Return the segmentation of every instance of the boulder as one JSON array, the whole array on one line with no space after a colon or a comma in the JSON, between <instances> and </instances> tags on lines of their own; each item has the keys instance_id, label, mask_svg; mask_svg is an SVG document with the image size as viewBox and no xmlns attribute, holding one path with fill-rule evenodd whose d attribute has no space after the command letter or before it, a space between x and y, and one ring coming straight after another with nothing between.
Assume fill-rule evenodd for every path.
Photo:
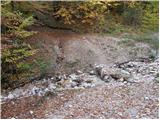
<instances>
[{"instance_id":1,"label":"boulder","mask_svg":"<svg viewBox=\"0 0 160 120\"><path fill-rule=\"evenodd\" d=\"M103 68L105 67L97 67L96 70L97 74L99 75L102 80L104 80L109 81L107 80L109 76L110 76L116 80L123 78L125 80L126 80L130 77L130 73L124 70L117 68L113 68L107 67Z\"/></svg>"}]
</instances>

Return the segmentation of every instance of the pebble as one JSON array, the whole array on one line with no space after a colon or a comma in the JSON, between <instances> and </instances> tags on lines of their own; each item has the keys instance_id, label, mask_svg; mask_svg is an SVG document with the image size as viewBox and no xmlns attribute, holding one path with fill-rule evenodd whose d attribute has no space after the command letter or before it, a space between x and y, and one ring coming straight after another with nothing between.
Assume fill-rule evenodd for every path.
<instances>
[{"instance_id":1,"label":"pebble","mask_svg":"<svg viewBox=\"0 0 160 120\"><path fill-rule=\"evenodd\" d=\"M48 89L47 87L44 91L46 92L50 90Z\"/></svg>"},{"instance_id":2,"label":"pebble","mask_svg":"<svg viewBox=\"0 0 160 120\"><path fill-rule=\"evenodd\" d=\"M83 40L87 39L85 38L87 37L82 37Z\"/></svg>"},{"instance_id":3,"label":"pebble","mask_svg":"<svg viewBox=\"0 0 160 120\"><path fill-rule=\"evenodd\" d=\"M109 82L109 76L105 75L103 79L105 82Z\"/></svg>"},{"instance_id":4,"label":"pebble","mask_svg":"<svg viewBox=\"0 0 160 120\"><path fill-rule=\"evenodd\" d=\"M31 115L32 113L33 115L33 111L29 111Z\"/></svg>"},{"instance_id":5,"label":"pebble","mask_svg":"<svg viewBox=\"0 0 160 120\"><path fill-rule=\"evenodd\" d=\"M100 116L99 118L102 119L104 118Z\"/></svg>"},{"instance_id":6,"label":"pebble","mask_svg":"<svg viewBox=\"0 0 160 120\"><path fill-rule=\"evenodd\" d=\"M15 97L11 94L9 94L8 97L8 99L13 99Z\"/></svg>"},{"instance_id":7,"label":"pebble","mask_svg":"<svg viewBox=\"0 0 160 120\"><path fill-rule=\"evenodd\" d=\"M135 118L136 117L138 112L137 109L133 108L129 108L128 111L132 117L133 118Z\"/></svg>"},{"instance_id":8,"label":"pebble","mask_svg":"<svg viewBox=\"0 0 160 120\"><path fill-rule=\"evenodd\" d=\"M149 97L145 97L145 100L149 100Z\"/></svg>"},{"instance_id":9,"label":"pebble","mask_svg":"<svg viewBox=\"0 0 160 120\"><path fill-rule=\"evenodd\" d=\"M92 79L88 79L84 81L87 83L92 83L94 81Z\"/></svg>"},{"instance_id":10,"label":"pebble","mask_svg":"<svg viewBox=\"0 0 160 120\"><path fill-rule=\"evenodd\" d=\"M55 84L51 83L50 85L49 83L48 89L52 90L55 89L56 89L56 88Z\"/></svg>"},{"instance_id":11,"label":"pebble","mask_svg":"<svg viewBox=\"0 0 160 120\"><path fill-rule=\"evenodd\" d=\"M127 84L127 81L122 82L125 84Z\"/></svg>"},{"instance_id":12,"label":"pebble","mask_svg":"<svg viewBox=\"0 0 160 120\"><path fill-rule=\"evenodd\" d=\"M12 101L11 102L14 106L15 103Z\"/></svg>"},{"instance_id":13,"label":"pebble","mask_svg":"<svg viewBox=\"0 0 160 120\"><path fill-rule=\"evenodd\" d=\"M100 65L96 65L96 68L87 73L83 73L82 71L78 70L77 71L78 75L74 73L69 75L69 77L64 74L58 76L61 80L64 79L66 79L63 81L70 80L70 81L68 84L67 89L73 88L76 89L82 89L90 87L93 87L97 85L97 83L100 83L100 78L99 79L100 75L103 79L101 82L110 82L105 84L114 84L116 83L120 85L122 83L117 82L114 78L112 80L111 75L113 72L113 75L118 76L118 80L124 84L129 85L132 83L128 83L125 78L128 78L128 76L130 81L131 79L131 82L135 80L139 82L141 80L140 77L150 80L155 80L155 76L157 76L157 77L157 81L158 79L157 73L158 75L158 64L157 64L154 62L150 63L138 62L134 61L136 62L131 62L123 65L124 68L118 68L118 65L114 67L111 68L111 69L101 64ZM60 86L60 88L57 87L55 83L51 83L51 80L55 79L54 78L54 76L49 79L42 79L42 81L37 81L29 86L28 88L26 87L18 88L17 90L13 91L7 95L1 97L2 101L4 101L7 99L11 99L22 96L39 95L44 95L45 93L46 92L55 90L59 90L62 86ZM95 71L97 67L98 69L96 70L101 70L98 72L103 73L98 76L96 76L96 72ZM150 98L146 97L143 99L147 100ZM64 90L65 88L67 84L65 84L64 86ZM138 71L139 71L139 73L135 72ZM41 84L41 83L45 83L46 84ZM110 71L111 73L111 74L109 73Z\"/></svg>"},{"instance_id":14,"label":"pebble","mask_svg":"<svg viewBox=\"0 0 160 120\"><path fill-rule=\"evenodd\" d=\"M95 75L96 74L93 70L88 73L91 75Z\"/></svg>"},{"instance_id":15,"label":"pebble","mask_svg":"<svg viewBox=\"0 0 160 120\"><path fill-rule=\"evenodd\" d=\"M68 105L69 108L73 107L71 106L73 105Z\"/></svg>"},{"instance_id":16,"label":"pebble","mask_svg":"<svg viewBox=\"0 0 160 120\"><path fill-rule=\"evenodd\" d=\"M70 85L71 83L71 87L74 87L78 84L75 82L71 82Z\"/></svg>"},{"instance_id":17,"label":"pebble","mask_svg":"<svg viewBox=\"0 0 160 120\"><path fill-rule=\"evenodd\" d=\"M77 70L76 73L78 74L82 74L83 72L79 70Z\"/></svg>"},{"instance_id":18,"label":"pebble","mask_svg":"<svg viewBox=\"0 0 160 120\"><path fill-rule=\"evenodd\" d=\"M131 74L127 71L123 70L121 70L121 73L126 75L130 75Z\"/></svg>"},{"instance_id":19,"label":"pebble","mask_svg":"<svg viewBox=\"0 0 160 120\"><path fill-rule=\"evenodd\" d=\"M92 83L91 87L95 87L97 85L93 84Z\"/></svg>"},{"instance_id":20,"label":"pebble","mask_svg":"<svg viewBox=\"0 0 160 120\"><path fill-rule=\"evenodd\" d=\"M131 83L127 82L127 85L131 85Z\"/></svg>"},{"instance_id":21,"label":"pebble","mask_svg":"<svg viewBox=\"0 0 160 120\"><path fill-rule=\"evenodd\" d=\"M89 83L83 83L82 86L86 88L91 87L91 84Z\"/></svg>"},{"instance_id":22,"label":"pebble","mask_svg":"<svg viewBox=\"0 0 160 120\"><path fill-rule=\"evenodd\" d=\"M72 74L68 76L72 79L70 80L76 80L77 79L77 75L76 74Z\"/></svg>"},{"instance_id":23,"label":"pebble","mask_svg":"<svg viewBox=\"0 0 160 120\"><path fill-rule=\"evenodd\" d=\"M120 78L119 81L122 82L124 81L124 78Z\"/></svg>"}]
</instances>

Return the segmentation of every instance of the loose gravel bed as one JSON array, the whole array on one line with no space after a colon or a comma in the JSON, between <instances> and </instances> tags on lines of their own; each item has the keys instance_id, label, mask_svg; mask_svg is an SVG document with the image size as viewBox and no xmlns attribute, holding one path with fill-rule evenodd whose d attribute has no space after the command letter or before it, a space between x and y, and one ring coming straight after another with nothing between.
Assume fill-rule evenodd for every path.
<instances>
[{"instance_id":1,"label":"loose gravel bed","mask_svg":"<svg viewBox=\"0 0 160 120\"><path fill-rule=\"evenodd\" d=\"M67 75L54 76L50 78L36 81L31 84L26 85L22 87L8 93L2 94L2 118L98 118L127 118L125 119L134 118L158 118L159 100L159 72L158 68L159 64L157 59L153 61L148 59L140 59L136 60L133 60L122 63L117 63L110 67L103 65L96 65L91 72L85 73L81 71L77 71L73 74Z\"/></svg>"},{"instance_id":2,"label":"loose gravel bed","mask_svg":"<svg viewBox=\"0 0 160 120\"><path fill-rule=\"evenodd\" d=\"M131 86L125 85L121 85L114 87L104 85L98 86L95 88L90 89L77 95L76 95L57 110L56 110L47 117L49 118L97 118L95 119L104 118L119 118L124 119L122 118L128 119L133 118L158 118L158 85L155 83L147 83L149 84L143 83L137 83L139 84L129 85Z\"/></svg>"}]
</instances>

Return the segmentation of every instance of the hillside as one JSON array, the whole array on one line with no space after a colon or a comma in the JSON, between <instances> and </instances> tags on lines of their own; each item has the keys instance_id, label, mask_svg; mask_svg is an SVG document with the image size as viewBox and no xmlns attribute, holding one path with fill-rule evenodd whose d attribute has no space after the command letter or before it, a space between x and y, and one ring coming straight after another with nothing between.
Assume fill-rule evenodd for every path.
<instances>
[{"instance_id":1,"label":"hillside","mask_svg":"<svg viewBox=\"0 0 160 120\"><path fill-rule=\"evenodd\" d=\"M4 119L54 119L58 118L65 119L126 119L159 119L159 10L159 6L157 1L103 1L90 1L5 1L1 1L1 72L1 118Z\"/></svg>"},{"instance_id":2,"label":"hillside","mask_svg":"<svg viewBox=\"0 0 160 120\"><path fill-rule=\"evenodd\" d=\"M42 47L37 55L44 57L45 60L51 60L51 62L57 64L50 65L47 76L42 79L38 79L21 87L9 92L2 91L2 118L74 118L149 118L158 118L158 107L157 109L158 101L158 60L155 61L149 57L155 51L149 44L141 42L135 42L130 45L123 43L121 37L117 38L113 37L94 35L78 35L78 34L66 31L46 31L44 32L40 32L36 35L30 38L28 42L35 45L40 43ZM122 109L121 106L125 106L127 107ZM45 111L41 111L45 106ZM58 58L63 56L63 59ZM150 101L153 103L149 105Z\"/></svg>"}]
</instances>

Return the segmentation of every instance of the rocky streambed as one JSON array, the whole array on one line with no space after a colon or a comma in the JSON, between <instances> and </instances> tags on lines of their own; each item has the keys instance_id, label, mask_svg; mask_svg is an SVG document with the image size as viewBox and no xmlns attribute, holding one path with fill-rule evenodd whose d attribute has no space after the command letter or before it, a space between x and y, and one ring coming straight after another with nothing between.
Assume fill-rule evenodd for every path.
<instances>
[{"instance_id":1,"label":"rocky streambed","mask_svg":"<svg viewBox=\"0 0 160 120\"><path fill-rule=\"evenodd\" d=\"M144 82L157 82L158 85L159 79L159 73L158 69L159 63L158 59L152 60L151 60L147 58L140 58L138 59L131 60L123 63L116 63L112 66L108 67L108 66L102 64L100 65L95 65L91 71L85 73L79 70L72 74L66 75L66 74L54 76L49 78L45 78L41 80L37 80L33 82L22 87L16 89L7 93L3 92L1 96L1 102L4 103L12 99L19 99L24 97L33 96L44 96L45 94L52 93L57 93L55 92L71 89L84 89L106 84L111 86L112 87L116 86L117 85L133 85L137 83Z\"/></svg>"},{"instance_id":2,"label":"rocky streambed","mask_svg":"<svg viewBox=\"0 0 160 120\"><path fill-rule=\"evenodd\" d=\"M98 118L96 119L105 118L117 118L125 119L136 118L158 118L159 100L159 63L158 58L154 60L146 58L140 58L120 63L116 63L112 66L101 65L103 64L93 66L92 70L88 72L83 72L79 70L71 74L64 74L50 77L39 80L33 81L33 82L9 92L3 92L1 96L2 118L75 118Z\"/></svg>"}]
</instances>

